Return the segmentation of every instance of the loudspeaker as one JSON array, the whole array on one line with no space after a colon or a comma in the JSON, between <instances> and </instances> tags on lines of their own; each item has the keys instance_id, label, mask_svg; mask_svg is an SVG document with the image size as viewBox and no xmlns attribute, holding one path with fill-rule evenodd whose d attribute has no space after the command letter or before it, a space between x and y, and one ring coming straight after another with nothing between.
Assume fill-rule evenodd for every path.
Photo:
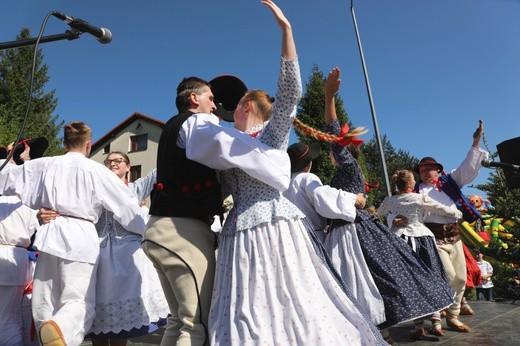
<instances>
[{"instance_id":1,"label":"loudspeaker","mask_svg":"<svg viewBox=\"0 0 520 346\"><path fill-rule=\"evenodd\" d=\"M520 165L520 137L510 139L502 142L497 145L498 154L501 162L503 163L507 163L516 165ZM506 186L512 189L520 187L520 172L516 170L510 169L503 169L504 174L506 179Z\"/></svg>"}]
</instances>

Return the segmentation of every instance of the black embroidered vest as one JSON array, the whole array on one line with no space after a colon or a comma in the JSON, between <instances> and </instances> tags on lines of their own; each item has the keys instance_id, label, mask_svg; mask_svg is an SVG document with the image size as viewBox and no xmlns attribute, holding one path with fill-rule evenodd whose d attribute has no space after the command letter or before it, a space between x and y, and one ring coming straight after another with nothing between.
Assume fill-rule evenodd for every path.
<instances>
[{"instance_id":1,"label":"black embroidered vest","mask_svg":"<svg viewBox=\"0 0 520 346\"><path fill-rule=\"evenodd\" d=\"M169 120L165 125L159 141L157 160L157 180L151 195L150 214L156 216L181 217L194 217L210 223L214 215L222 215L223 209L220 185L217 179L215 170L186 158L186 150L178 147L176 144L181 126L194 113L190 112L182 112Z\"/></svg>"}]
</instances>

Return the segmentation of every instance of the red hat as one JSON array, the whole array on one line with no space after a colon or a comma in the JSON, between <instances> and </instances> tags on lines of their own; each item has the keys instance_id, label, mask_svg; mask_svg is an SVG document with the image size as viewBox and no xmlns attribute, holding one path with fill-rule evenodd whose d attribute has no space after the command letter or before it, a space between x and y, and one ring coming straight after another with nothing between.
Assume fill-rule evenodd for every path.
<instances>
[{"instance_id":1,"label":"red hat","mask_svg":"<svg viewBox=\"0 0 520 346\"><path fill-rule=\"evenodd\" d=\"M425 157L421 159L419 163L414 166L414 171L418 174L420 173L419 170L421 166L433 165L437 167L439 172L443 172L443 168L442 164L438 163L434 158L430 157Z\"/></svg>"}]
</instances>

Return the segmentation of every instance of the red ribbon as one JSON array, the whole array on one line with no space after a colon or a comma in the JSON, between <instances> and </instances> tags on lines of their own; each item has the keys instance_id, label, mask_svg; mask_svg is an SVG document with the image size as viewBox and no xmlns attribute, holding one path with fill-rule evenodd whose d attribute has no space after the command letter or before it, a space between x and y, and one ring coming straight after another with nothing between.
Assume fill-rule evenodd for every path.
<instances>
[{"instance_id":1,"label":"red ribbon","mask_svg":"<svg viewBox=\"0 0 520 346\"><path fill-rule=\"evenodd\" d=\"M360 145L365 142L361 139L356 137L343 137L349 132L349 128L348 124L344 124L341 129L341 131L339 137L335 138L334 142L342 146L345 146L352 143L352 144L356 146L356 147Z\"/></svg>"}]
</instances>

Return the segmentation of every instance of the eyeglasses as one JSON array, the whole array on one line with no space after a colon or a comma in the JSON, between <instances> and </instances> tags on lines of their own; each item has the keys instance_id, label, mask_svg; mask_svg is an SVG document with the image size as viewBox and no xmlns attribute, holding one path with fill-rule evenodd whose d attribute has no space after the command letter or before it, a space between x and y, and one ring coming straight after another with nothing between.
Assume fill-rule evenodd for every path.
<instances>
[{"instance_id":1,"label":"eyeglasses","mask_svg":"<svg viewBox=\"0 0 520 346\"><path fill-rule=\"evenodd\" d=\"M115 159L106 159L104 162L106 166L108 166L112 163L113 163L117 165L118 165L125 161L123 158L117 158Z\"/></svg>"}]
</instances>

